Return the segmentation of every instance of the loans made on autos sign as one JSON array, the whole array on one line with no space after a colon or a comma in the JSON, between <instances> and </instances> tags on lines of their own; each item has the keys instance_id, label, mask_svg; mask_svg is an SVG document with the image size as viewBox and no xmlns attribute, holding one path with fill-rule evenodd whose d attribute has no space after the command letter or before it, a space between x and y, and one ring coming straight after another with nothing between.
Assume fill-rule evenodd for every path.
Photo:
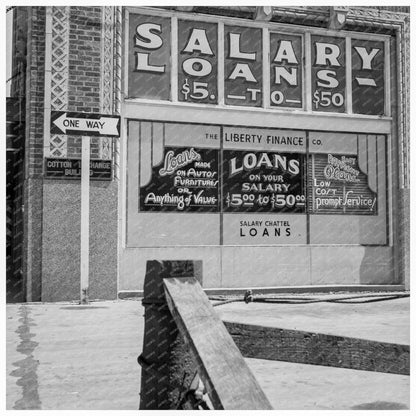
<instances>
[{"instance_id":1,"label":"loans made on autos sign","mask_svg":"<svg viewBox=\"0 0 416 416\"><path fill-rule=\"evenodd\" d=\"M128 73L128 98L151 99L205 104L256 107L306 109L307 99L313 111L378 115L383 115L385 107L385 79L386 39L368 36L364 38L354 34L334 36L324 34L308 33L306 29L299 29L298 33L289 33L277 25L269 25L265 35L262 27L238 25L233 21L225 21L220 31L217 22L178 19L173 26L172 17L129 13ZM310 91L310 97L305 96L305 90ZM347 109L347 98L352 102ZM269 44L264 49L265 38ZM304 64L307 56L309 65ZM267 90L267 98L263 96ZM266 73L268 79L263 79Z\"/></svg>"}]
</instances>

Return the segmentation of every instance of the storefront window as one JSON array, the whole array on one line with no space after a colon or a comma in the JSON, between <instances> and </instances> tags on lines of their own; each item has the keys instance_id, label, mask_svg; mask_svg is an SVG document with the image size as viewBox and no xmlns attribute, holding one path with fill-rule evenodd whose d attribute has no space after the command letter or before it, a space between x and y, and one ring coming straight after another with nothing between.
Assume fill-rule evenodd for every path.
<instances>
[{"instance_id":1,"label":"storefront window","mask_svg":"<svg viewBox=\"0 0 416 416\"><path fill-rule=\"evenodd\" d=\"M385 137L381 136L292 130L153 122L130 121L128 142L129 216L128 235L138 244L181 244L185 245L204 244L230 244L267 245L321 243L386 244L386 186ZM197 238L191 233L183 233L187 223L201 234ZM145 231L151 222L152 232Z\"/></svg>"}]
</instances>

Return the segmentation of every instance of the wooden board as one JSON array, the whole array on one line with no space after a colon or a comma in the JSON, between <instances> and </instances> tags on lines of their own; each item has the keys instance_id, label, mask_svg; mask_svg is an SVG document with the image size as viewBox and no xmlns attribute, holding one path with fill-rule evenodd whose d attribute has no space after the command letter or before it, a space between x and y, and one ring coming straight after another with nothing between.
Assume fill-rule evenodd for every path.
<instances>
[{"instance_id":1,"label":"wooden board","mask_svg":"<svg viewBox=\"0 0 416 416\"><path fill-rule=\"evenodd\" d=\"M195 278L170 278L164 280L166 297L170 311L180 331L191 350L196 360L199 374L207 390L215 409L236 410L268 410L273 409L264 393L245 362L239 350L222 322L214 310L202 288Z\"/></svg>"},{"instance_id":2,"label":"wooden board","mask_svg":"<svg viewBox=\"0 0 416 416\"><path fill-rule=\"evenodd\" d=\"M252 325L230 322L223 322L244 357L284 361L298 363L320 365L370 371L410 375L410 349L408 345L397 344L373 341L362 339L302 331Z\"/></svg>"}]
</instances>

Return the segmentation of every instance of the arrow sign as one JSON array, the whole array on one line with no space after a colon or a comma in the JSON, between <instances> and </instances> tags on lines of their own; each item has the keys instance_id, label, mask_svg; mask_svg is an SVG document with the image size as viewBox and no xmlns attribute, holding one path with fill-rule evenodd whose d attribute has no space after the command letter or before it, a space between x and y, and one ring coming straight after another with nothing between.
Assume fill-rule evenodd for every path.
<instances>
[{"instance_id":1,"label":"arrow sign","mask_svg":"<svg viewBox=\"0 0 416 416\"><path fill-rule=\"evenodd\" d=\"M71 112L51 111L51 134L65 134L85 136L95 136L120 137L120 117L116 116L93 113L79 113Z\"/></svg>"}]
</instances>

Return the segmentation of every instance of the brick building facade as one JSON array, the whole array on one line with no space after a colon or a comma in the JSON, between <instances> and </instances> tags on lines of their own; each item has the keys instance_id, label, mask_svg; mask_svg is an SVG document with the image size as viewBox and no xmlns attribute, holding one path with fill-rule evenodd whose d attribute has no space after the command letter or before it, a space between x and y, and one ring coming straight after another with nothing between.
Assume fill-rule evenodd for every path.
<instances>
[{"instance_id":1,"label":"brick building facade","mask_svg":"<svg viewBox=\"0 0 416 416\"><path fill-rule=\"evenodd\" d=\"M14 223L22 219L21 239L10 244L8 259L8 288L10 301L54 301L79 299L80 270L80 179L48 177L45 172L47 160L81 159L81 136L51 133L51 112L59 111L121 115L121 138L91 137L91 160L112 162L111 180L92 180L90 186L90 232L89 299L113 299L142 291L145 259L202 259L205 288L287 287L380 288L409 288L409 16L407 8L245 7L147 8L50 6L48 7L14 7L14 72L12 97L19 110L10 111L20 122L20 136L24 143L24 151L15 167L22 175L23 207L14 201ZM135 182L131 169L143 172L144 156L139 152L139 162L130 158L137 141L141 153L148 127L151 143L158 128L165 140L176 141L172 148L186 148L181 139L168 138L169 125L182 122L185 136L190 128L186 123L212 126L207 131L221 136L243 125L249 132L266 134L265 128L280 134L283 129L304 130L308 141L325 137L325 122L334 135L367 135L367 149L371 149L373 138L385 150L386 159L377 159L377 183L383 180L387 184L377 188L379 208L375 219L363 211L351 215L353 227L378 227L382 221L382 237L346 236L344 240L315 238L313 230L320 228L317 216L299 208L300 217L286 210L286 216L299 236L297 240L239 242L245 232L259 232L240 226L239 237L232 236L232 218L239 218L242 225L250 216L226 214L225 204L203 218L218 231L191 239L186 233L172 226L172 218L192 227L204 227L199 213L147 213L144 202L131 201L133 185L144 190L142 182ZM389 63L388 71L384 66L385 114L355 115L351 104L345 104L345 115L317 112L308 106L311 83L308 67L303 68L302 108L272 108L273 102L263 100L258 109L239 107L235 101L227 106L226 89L214 78L221 98L215 104L184 103L181 92L172 87L172 82L182 82L180 65L175 61L181 33L175 35L174 28L189 20L206 23L206 33L214 33L219 62L212 63L218 71L218 79L225 76L221 65L229 58L219 45L229 27L256 28L262 32L263 57L270 56L264 42L282 31L302 40L303 59L307 59L310 40L327 35L345 37L347 44L358 42L367 32L374 43L384 42L385 63ZM134 52L145 57L146 44L162 36L158 30L166 21L170 27L170 77L168 100L132 94L130 88L139 69L130 72L129 64ZM129 30L137 29L148 18L156 25L136 36L134 49ZM308 161L320 157L309 155L310 148L298 159L309 169ZM348 218L326 213L333 223L348 224ZM155 63L150 47L147 66L159 72ZM269 258L261 265L254 262L262 253ZM340 257L341 252L346 259L331 266L331 259ZM262 76L273 71L262 61ZM222 143L218 158L225 159L226 149ZM204 48L201 39L194 41L194 48ZM255 253L245 266L250 246ZM238 52L248 56L249 44ZM254 269L265 278L249 276ZM380 180L380 166L387 171ZM257 224L269 217L257 216ZM154 225L160 221L166 232ZM21 255L21 264L12 261ZM263 80L264 91L271 89ZM205 147L201 155L211 154Z\"/></svg>"}]
</instances>

